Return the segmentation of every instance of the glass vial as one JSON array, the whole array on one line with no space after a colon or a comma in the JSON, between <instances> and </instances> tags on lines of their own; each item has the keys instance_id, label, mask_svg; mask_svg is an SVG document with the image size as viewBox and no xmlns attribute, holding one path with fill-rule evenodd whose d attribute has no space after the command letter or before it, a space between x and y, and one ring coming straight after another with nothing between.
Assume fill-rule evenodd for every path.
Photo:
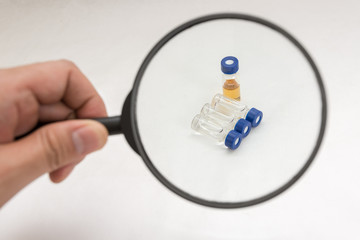
<instances>
[{"instance_id":1,"label":"glass vial","mask_svg":"<svg viewBox=\"0 0 360 240\"><path fill-rule=\"evenodd\" d=\"M203 115L199 114L197 114L194 118L191 125L192 129L193 129L198 132L211 137L215 139L219 142L223 142L225 138L228 133L231 129L226 127L221 126L218 122L212 121L207 118Z\"/></svg>"},{"instance_id":2,"label":"glass vial","mask_svg":"<svg viewBox=\"0 0 360 240\"><path fill-rule=\"evenodd\" d=\"M252 127L257 127L260 123L262 119L263 115L263 113L257 109L255 108L250 108L244 104L220 94L216 94L213 99L211 106L217 111L230 116L235 115L235 117L239 119L241 118L245 119L251 123Z\"/></svg>"},{"instance_id":3,"label":"glass vial","mask_svg":"<svg viewBox=\"0 0 360 240\"><path fill-rule=\"evenodd\" d=\"M223 73L222 79L223 81L223 95L227 97L235 100L240 101L241 97L240 96L240 87L238 79L238 74L237 74L239 67L238 60L237 58L232 56L228 56L228 57L223 58L221 62L221 69Z\"/></svg>"},{"instance_id":4,"label":"glass vial","mask_svg":"<svg viewBox=\"0 0 360 240\"><path fill-rule=\"evenodd\" d=\"M232 114L226 115L220 112L215 110L210 104L206 103L203 107L201 111L201 114L202 116L210 121L216 122L222 126L232 128L234 127L238 119Z\"/></svg>"},{"instance_id":5,"label":"glass vial","mask_svg":"<svg viewBox=\"0 0 360 240\"><path fill-rule=\"evenodd\" d=\"M207 103L203 107L201 111L201 115L206 119L210 121L215 122L224 127L231 129L233 129L240 133L245 137L250 133L251 127L251 123L246 120L241 118L241 119L237 118L234 114L230 113L227 115L215 110L211 105Z\"/></svg>"},{"instance_id":6,"label":"glass vial","mask_svg":"<svg viewBox=\"0 0 360 240\"><path fill-rule=\"evenodd\" d=\"M224 142L227 147L233 150L234 150L239 147L243 137L242 134L236 131L226 127L221 126L221 125L206 118L202 115L201 114L197 114L194 118L191 125L192 129L193 129L198 132L211 137L219 142Z\"/></svg>"}]
</instances>

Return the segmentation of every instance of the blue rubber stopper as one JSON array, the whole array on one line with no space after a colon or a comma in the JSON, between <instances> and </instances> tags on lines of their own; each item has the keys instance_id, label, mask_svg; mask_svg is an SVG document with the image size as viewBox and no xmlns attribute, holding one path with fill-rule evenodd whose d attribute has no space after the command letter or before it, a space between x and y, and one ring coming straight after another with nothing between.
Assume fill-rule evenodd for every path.
<instances>
[{"instance_id":1,"label":"blue rubber stopper","mask_svg":"<svg viewBox=\"0 0 360 240\"><path fill-rule=\"evenodd\" d=\"M252 127L257 127L260 123L263 117L263 113L259 110L258 110L255 108L251 108L248 112L246 116L246 120L250 122L251 122Z\"/></svg>"},{"instance_id":2,"label":"blue rubber stopper","mask_svg":"<svg viewBox=\"0 0 360 240\"><path fill-rule=\"evenodd\" d=\"M234 128L234 130L235 130L243 135L244 138L250 133L251 129L251 123L248 121L244 119L239 119Z\"/></svg>"},{"instance_id":3,"label":"blue rubber stopper","mask_svg":"<svg viewBox=\"0 0 360 240\"><path fill-rule=\"evenodd\" d=\"M234 74L238 71L239 67L238 60L236 57L230 56L226 56L228 57L223 58L221 62L221 69L224 74Z\"/></svg>"},{"instance_id":4,"label":"blue rubber stopper","mask_svg":"<svg viewBox=\"0 0 360 240\"><path fill-rule=\"evenodd\" d=\"M228 134L225 139L225 145L232 150L234 150L238 148L242 140L242 134L234 130L231 130Z\"/></svg>"}]
</instances>

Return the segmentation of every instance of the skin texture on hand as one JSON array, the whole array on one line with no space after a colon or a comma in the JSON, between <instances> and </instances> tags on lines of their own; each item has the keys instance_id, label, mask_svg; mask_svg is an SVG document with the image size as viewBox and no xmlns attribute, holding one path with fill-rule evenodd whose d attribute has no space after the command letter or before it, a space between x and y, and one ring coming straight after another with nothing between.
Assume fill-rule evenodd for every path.
<instances>
[{"instance_id":1,"label":"skin texture on hand","mask_svg":"<svg viewBox=\"0 0 360 240\"><path fill-rule=\"evenodd\" d=\"M15 142L15 138L28 132L34 128L38 122L51 122L64 119L106 117L107 115L104 103L90 82L72 62L65 60L55 61L35 64L7 69L0 69L0 207L20 190L32 181L45 173L49 173L51 181L58 183L65 179L76 165L88 154L101 148L105 145L108 133L104 126L92 120L70 120L49 124L39 129L27 136Z\"/></svg>"}]
</instances>

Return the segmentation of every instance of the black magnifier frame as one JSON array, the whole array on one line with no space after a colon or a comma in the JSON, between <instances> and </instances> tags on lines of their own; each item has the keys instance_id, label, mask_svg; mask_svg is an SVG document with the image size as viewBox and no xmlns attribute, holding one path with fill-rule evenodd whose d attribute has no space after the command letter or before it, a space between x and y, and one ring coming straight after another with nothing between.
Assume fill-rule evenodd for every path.
<instances>
[{"instance_id":1,"label":"black magnifier frame","mask_svg":"<svg viewBox=\"0 0 360 240\"><path fill-rule=\"evenodd\" d=\"M92 119L102 123L107 129L110 135L119 134L123 133L127 141L134 151L140 155L148 168L157 179L170 190L176 194L192 202L209 207L227 209L247 207L261 203L273 198L283 192L295 183L304 173L309 167L317 154L323 139L325 131L327 115L327 104L325 90L323 82L319 72L313 60L303 46L290 34L280 27L266 20L250 15L235 13L222 13L218 14L209 15L194 19L181 25L170 32L161 39L151 50L144 60L136 76L134 84L124 103L121 116ZM140 137L138 126L136 113L137 101L137 95L142 78L149 64L154 57L163 46L174 37L180 33L194 26L202 23L222 19L232 19L243 20L256 23L270 28L279 33L286 38L296 46L306 59L314 72L318 85L320 91L322 104L321 115L321 125L317 140L310 156L304 165L295 176L282 186L275 190L261 197L252 200L239 202L225 202L209 201L192 195L180 189L166 179L157 169L151 161L145 150ZM38 128L45 124L40 124L27 134L27 135ZM19 138L23 137L26 135L18 137Z\"/></svg>"},{"instance_id":2,"label":"black magnifier frame","mask_svg":"<svg viewBox=\"0 0 360 240\"><path fill-rule=\"evenodd\" d=\"M127 99L130 105L127 111L131 115L129 116L131 135L131 139L127 138L130 144L133 148L142 158L145 164L156 178L171 191L180 196L192 202L209 207L226 209L241 208L258 204L273 198L286 190L296 182L304 173L309 167L317 154L323 139L325 131L327 116L327 103L325 90L322 78L316 65L309 54L305 49L293 36L283 29L275 24L261 18L245 14L235 13L221 13L201 17L194 19L183 24L173 30L163 37L151 50L144 60L136 76L132 91L129 95ZM137 103L137 95L142 78L150 62L162 47L173 38L180 33L196 25L206 22L221 19L233 19L249 21L268 27L279 33L286 38L296 46L307 60L313 71L320 91L322 104L321 115L321 125L317 140L311 154L306 162L299 172L286 183L277 189L261 197L247 201L237 202L220 202L207 200L197 197L186 192L177 187L166 179L157 169L151 161L145 150L141 140L138 127L136 111ZM123 112L123 117L125 117L124 112L127 104L125 102Z\"/></svg>"}]
</instances>

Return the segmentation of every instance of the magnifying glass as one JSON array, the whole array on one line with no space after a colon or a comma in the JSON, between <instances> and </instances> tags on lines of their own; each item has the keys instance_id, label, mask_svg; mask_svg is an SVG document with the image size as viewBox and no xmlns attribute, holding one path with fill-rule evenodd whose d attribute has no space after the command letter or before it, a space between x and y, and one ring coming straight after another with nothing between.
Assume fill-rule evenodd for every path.
<instances>
[{"instance_id":1,"label":"magnifying glass","mask_svg":"<svg viewBox=\"0 0 360 240\"><path fill-rule=\"evenodd\" d=\"M248 15L231 13L210 15L198 18L185 23L171 31L156 44L146 57L138 72L132 89L125 101L121 116L99 119L107 128L110 134L123 134L134 151L140 155L149 169L158 180L170 190L180 196L195 203L210 207L221 208L241 208L264 202L282 193L296 182L310 166L318 151L324 135L327 112L326 96L321 76L313 60L301 44L290 34L278 26L266 20ZM239 63L239 78L241 89L241 97L249 105L261 109L264 115L261 125L252 131L235 152L218 145L203 136L195 135L190 126L193 118L205 103L211 102L213 96L222 91L220 60L226 56L237 56Z\"/></svg>"}]
</instances>

